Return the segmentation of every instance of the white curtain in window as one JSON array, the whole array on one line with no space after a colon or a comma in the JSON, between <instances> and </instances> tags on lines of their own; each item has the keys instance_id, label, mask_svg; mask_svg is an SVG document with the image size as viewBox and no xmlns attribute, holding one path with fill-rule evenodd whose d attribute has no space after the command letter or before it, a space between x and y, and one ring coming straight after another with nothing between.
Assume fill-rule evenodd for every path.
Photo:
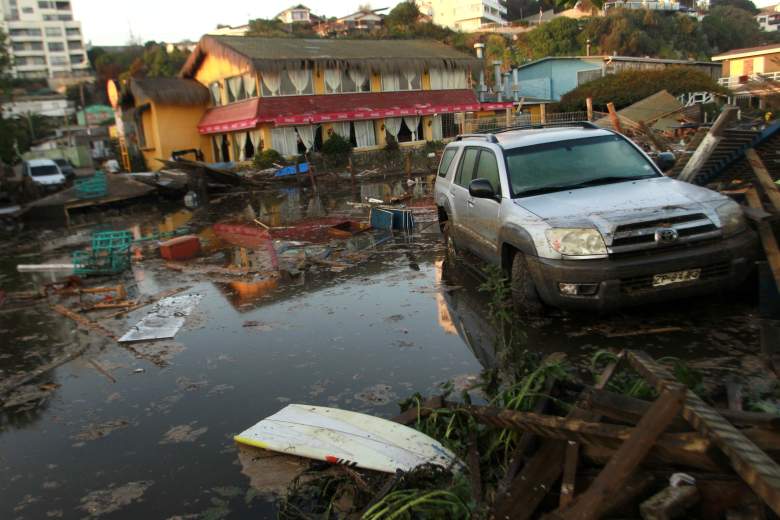
<instances>
[{"instance_id":1,"label":"white curtain in window","mask_svg":"<svg viewBox=\"0 0 780 520\"><path fill-rule=\"evenodd\" d=\"M420 121L420 116L404 116L403 119L407 127L412 133L412 141L418 141L418 129Z\"/></svg>"},{"instance_id":2,"label":"white curtain in window","mask_svg":"<svg viewBox=\"0 0 780 520\"><path fill-rule=\"evenodd\" d=\"M242 161L246 160L245 148L248 137L248 133L244 132L240 132L233 135L236 140L238 148L238 160Z\"/></svg>"},{"instance_id":3,"label":"white curtain in window","mask_svg":"<svg viewBox=\"0 0 780 520\"><path fill-rule=\"evenodd\" d=\"M354 125L357 147L367 147L376 145L375 130L373 121L355 121Z\"/></svg>"},{"instance_id":4,"label":"white curtain in window","mask_svg":"<svg viewBox=\"0 0 780 520\"><path fill-rule=\"evenodd\" d=\"M272 148L284 156L294 156L298 154L297 141L297 136L293 127L278 127L272 129L271 133L272 141Z\"/></svg>"},{"instance_id":5,"label":"white curtain in window","mask_svg":"<svg viewBox=\"0 0 780 520\"><path fill-rule=\"evenodd\" d=\"M398 91L400 86L399 76L397 72L387 72L382 74L382 90L388 92Z\"/></svg>"},{"instance_id":6,"label":"white curtain in window","mask_svg":"<svg viewBox=\"0 0 780 520\"><path fill-rule=\"evenodd\" d=\"M388 133L392 136L397 139L401 126L403 118L397 117L399 118L385 118L385 127Z\"/></svg>"},{"instance_id":7,"label":"white curtain in window","mask_svg":"<svg viewBox=\"0 0 780 520\"><path fill-rule=\"evenodd\" d=\"M250 139L256 154L261 151L260 147L261 139L261 130L254 130L249 133Z\"/></svg>"},{"instance_id":8,"label":"white curtain in window","mask_svg":"<svg viewBox=\"0 0 780 520\"><path fill-rule=\"evenodd\" d=\"M346 139L350 139L350 122L332 122L333 132Z\"/></svg>"},{"instance_id":9,"label":"white curtain in window","mask_svg":"<svg viewBox=\"0 0 780 520\"><path fill-rule=\"evenodd\" d=\"M221 98L219 84L218 82L215 82L210 85L210 90L213 102L215 106L221 105Z\"/></svg>"},{"instance_id":10,"label":"white curtain in window","mask_svg":"<svg viewBox=\"0 0 780 520\"><path fill-rule=\"evenodd\" d=\"M226 83L227 81L228 88L233 100L238 100L241 87L243 81L242 76L237 76L235 77L227 78Z\"/></svg>"},{"instance_id":11,"label":"white curtain in window","mask_svg":"<svg viewBox=\"0 0 780 520\"><path fill-rule=\"evenodd\" d=\"M255 97L257 93L257 86L256 81L254 75L250 74L245 74L243 77L245 93L248 98Z\"/></svg>"},{"instance_id":12,"label":"white curtain in window","mask_svg":"<svg viewBox=\"0 0 780 520\"><path fill-rule=\"evenodd\" d=\"M440 90L444 88L443 77L443 71L440 69L429 69L429 73L431 88L433 90Z\"/></svg>"},{"instance_id":13,"label":"white curtain in window","mask_svg":"<svg viewBox=\"0 0 780 520\"><path fill-rule=\"evenodd\" d=\"M275 96L279 95L280 90L281 86L281 77L278 72L274 72L266 71L261 74L261 79L264 86L270 93L271 96Z\"/></svg>"},{"instance_id":14,"label":"white curtain in window","mask_svg":"<svg viewBox=\"0 0 780 520\"><path fill-rule=\"evenodd\" d=\"M449 89L463 89L468 88L464 70L460 69L453 70L449 70L443 71L444 79L444 88Z\"/></svg>"},{"instance_id":15,"label":"white curtain in window","mask_svg":"<svg viewBox=\"0 0 780 520\"><path fill-rule=\"evenodd\" d=\"M442 115L436 115L432 117L432 141L441 141L443 138L442 119Z\"/></svg>"},{"instance_id":16,"label":"white curtain in window","mask_svg":"<svg viewBox=\"0 0 780 520\"><path fill-rule=\"evenodd\" d=\"M418 71L414 70L404 70L403 73L406 85L406 90L414 90L413 84L414 80L418 77Z\"/></svg>"},{"instance_id":17,"label":"white curtain in window","mask_svg":"<svg viewBox=\"0 0 780 520\"><path fill-rule=\"evenodd\" d=\"M367 75L364 70L354 69L349 69L347 72L351 80L355 83L357 92L360 92L362 86L366 80Z\"/></svg>"},{"instance_id":18,"label":"white curtain in window","mask_svg":"<svg viewBox=\"0 0 780 520\"><path fill-rule=\"evenodd\" d=\"M304 125L296 127L299 136L306 150L309 151L314 145L316 133L317 125Z\"/></svg>"},{"instance_id":19,"label":"white curtain in window","mask_svg":"<svg viewBox=\"0 0 780 520\"><path fill-rule=\"evenodd\" d=\"M298 70L291 70L287 71L291 82L296 90L297 94L301 94L308 89L311 74L310 70L306 69L300 69Z\"/></svg>"},{"instance_id":20,"label":"white curtain in window","mask_svg":"<svg viewBox=\"0 0 780 520\"><path fill-rule=\"evenodd\" d=\"M326 69L324 74L325 82L327 87L330 92L341 92L341 71L337 69Z\"/></svg>"},{"instance_id":21,"label":"white curtain in window","mask_svg":"<svg viewBox=\"0 0 780 520\"><path fill-rule=\"evenodd\" d=\"M221 151L221 143L222 141L221 136L212 136L212 141L214 156L214 162L222 162Z\"/></svg>"}]
</instances>

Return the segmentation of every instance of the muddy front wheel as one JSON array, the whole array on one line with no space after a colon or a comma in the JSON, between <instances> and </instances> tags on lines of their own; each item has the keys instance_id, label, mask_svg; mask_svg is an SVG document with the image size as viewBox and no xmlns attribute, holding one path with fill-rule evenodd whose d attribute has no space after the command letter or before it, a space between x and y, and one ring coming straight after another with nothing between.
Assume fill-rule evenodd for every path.
<instances>
[{"instance_id":1,"label":"muddy front wheel","mask_svg":"<svg viewBox=\"0 0 780 520\"><path fill-rule=\"evenodd\" d=\"M517 252L513 257L510 283L511 287L513 303L516 311L522 314L541 314L544 308L540 298L528 267L527 261L524 254Z\"/></svg>"}]
</instances>

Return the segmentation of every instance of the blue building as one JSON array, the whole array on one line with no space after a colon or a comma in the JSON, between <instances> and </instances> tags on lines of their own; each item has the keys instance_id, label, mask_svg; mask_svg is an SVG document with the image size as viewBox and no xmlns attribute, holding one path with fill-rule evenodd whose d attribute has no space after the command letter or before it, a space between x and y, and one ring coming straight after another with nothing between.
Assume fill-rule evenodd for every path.
<instances>
[{"instance_id":1,"label":"blue building","mask_svg":"<svg viewBox=\"0 0 780 520\"><path fill-rule=\"evenodd\" d=\"M560 101L562 96L580 85L605 75L627 70L655 70L671 67L689 67L701 70L716 80L721 76L721 65L714 62L708 62L615 56L581 56L577 57L546 57L518 67L513 73L519 86L519 96L554 102ZM510 95L510 87L505 86L505 94Z\"/></svg>"}]
</instances>

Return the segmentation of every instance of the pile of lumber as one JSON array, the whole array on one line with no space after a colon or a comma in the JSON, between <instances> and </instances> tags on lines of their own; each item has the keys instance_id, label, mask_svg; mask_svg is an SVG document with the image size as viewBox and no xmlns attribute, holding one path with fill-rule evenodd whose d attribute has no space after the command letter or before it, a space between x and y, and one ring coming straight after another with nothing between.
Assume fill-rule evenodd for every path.
<instances>
[{"instance_id":1,"label":"pile of lumber","mask_svg":"<svg viewBox=\"0 0 780 520\"><path fill-rule=\"evenodd\" d=\"M780 513L780 468L776 461L780 451L780 416L763 413L717 409L707 404L695 393L676 381L670 371L643 352L626 350L607 366L596 384L578 391L578 399L565 415L549 413L547 408L562 408L548 399L541 400L533 412L522 412L493 407L449 402L440 397L434 398L396 418L400 422L409 424L442 408L455 408L472 416L476 422L492 427L516 430L521 433L507 471L490 503L482 504L491 519L552 519L641 518L648 519L687 518L767 518ZM634 370L655 390L656 401L646 401L607 391L607 383L620 370ZM482 497L478 460L480 454L475 453L477 464L467 460L474 496Z\"/></svg>"}]
</instances>

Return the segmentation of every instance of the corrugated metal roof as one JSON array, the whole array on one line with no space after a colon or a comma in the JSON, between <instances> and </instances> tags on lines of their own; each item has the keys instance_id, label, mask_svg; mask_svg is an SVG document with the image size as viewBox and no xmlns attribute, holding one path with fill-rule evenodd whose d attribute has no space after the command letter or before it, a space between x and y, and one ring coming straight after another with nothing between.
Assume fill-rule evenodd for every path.
<instances>
[{"instance_id":1,"label":"corrugated metal roof","mask_svg":"<svg viewBox=\"0 0 780 520\"><path fill-rule=\"evenodd\" d=\"M436 41L426 40L311 39L210 35L205 35L180 72L186 77L193 76L205 54L212 53L226 58L240 65L264 70L298 69L316 64L326 66L348 66L378 70L399 69L413 67L467 68L477 62L476 58Z\"/></svg>"}]
</instances>

